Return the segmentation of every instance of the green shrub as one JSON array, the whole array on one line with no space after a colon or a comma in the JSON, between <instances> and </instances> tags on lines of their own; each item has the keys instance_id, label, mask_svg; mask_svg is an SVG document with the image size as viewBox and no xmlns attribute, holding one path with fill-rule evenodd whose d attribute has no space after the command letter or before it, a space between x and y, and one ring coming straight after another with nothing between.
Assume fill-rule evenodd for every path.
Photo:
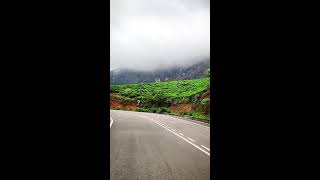
<instances>
[{"instance_id":1,"label":"green shrub","mask_svg":"<svg viewBox=\"0 0 320 180\"><path fill-rule=\"evenodd\" d=\"M146 112L155 113L156 111L156 109L152 107L147 109L148 111Z\"/></svg>"},{"instance_id":2,"label":"green shrub","mask_svg":"<svg viewBox=\"0 0 320 180\"><path fill-rule=\"evenodd\" d=\"M204 98L206 99L201 100L201 104L204 105L209 105L210 103L210 99L208 98Z\"/></svg>"},{"instance_id":3,"label":"green shrub","mask_svg":"<svg viewBox=\"0 0 320 180\"><path fill-rule=\"evenodd\" d=\"M136 111L141 112L148 112L148 109L143 107L138 107L136 110Z\"/></svg>"},{"instance_id":4,"label":"green shrub","mask_svg":"<svg viewBox=\"0 0 320 180\"><path fill-rule=\"evenodd\" d=\"M161 107L159 113L163 114L164 113L170 113L171 112L169 108L163 107Z\"/></svg>"}]
</instances>

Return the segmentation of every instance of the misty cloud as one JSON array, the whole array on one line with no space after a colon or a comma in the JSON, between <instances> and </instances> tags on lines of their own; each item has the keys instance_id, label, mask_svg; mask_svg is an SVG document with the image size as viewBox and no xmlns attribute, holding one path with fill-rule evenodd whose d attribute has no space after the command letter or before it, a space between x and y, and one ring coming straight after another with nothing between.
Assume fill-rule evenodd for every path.
<instances>
[{"instance_id":1,"label":"misty cloud","mask_svg":"<svg viewBox=\"0 0 320 180\"><path fill-rule=\"evenodd\" d=\"M160 68L166 68L177 65L182 65L186 66L202 60L210 58L210 0L111 0L110 35L110 48L111 68L125 68L141 70L150 70Z\"/></svg>"}]
</instances>

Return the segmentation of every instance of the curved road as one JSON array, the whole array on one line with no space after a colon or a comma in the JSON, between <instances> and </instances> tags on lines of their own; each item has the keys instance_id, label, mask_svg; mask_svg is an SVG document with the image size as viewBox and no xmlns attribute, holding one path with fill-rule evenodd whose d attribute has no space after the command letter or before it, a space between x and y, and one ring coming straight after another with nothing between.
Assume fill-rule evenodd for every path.
<instances>
[{"instance_id":1,"label":"curved road","mask_svg":"<svg viewBox=\"0 0 320 180\"><path fill-rule=\"evenodd\" d=\"M111 180L134 180L138 179L181 180L191 179L198 180L205 180L210 179L210 128L204 125L166 115L138 112L111 110L110 116L110 175Z\"/></svg>"}]
</instances>

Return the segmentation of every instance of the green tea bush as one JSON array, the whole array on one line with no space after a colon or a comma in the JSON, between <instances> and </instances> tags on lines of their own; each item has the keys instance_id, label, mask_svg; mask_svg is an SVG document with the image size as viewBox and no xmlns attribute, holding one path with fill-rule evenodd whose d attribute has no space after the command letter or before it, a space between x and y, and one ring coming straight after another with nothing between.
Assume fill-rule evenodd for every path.
<instances>
[{"instance_id":1,"label":"green tea bush","mask_svg":"<svg viewBox=\"0 0 320 180\"><path fill-rule=\"evenodd\" d=\"M185 101L190 102L188 98L205 90L210 83L208 78L203 78L201 79L185 80L164 82L150 83L131 84L123 85L111 85L111 93L118 93L124 96L134 98L138 98L143 101L164 102L168 102L172 101L186 97Z\"/></svg>"}]
</instances>

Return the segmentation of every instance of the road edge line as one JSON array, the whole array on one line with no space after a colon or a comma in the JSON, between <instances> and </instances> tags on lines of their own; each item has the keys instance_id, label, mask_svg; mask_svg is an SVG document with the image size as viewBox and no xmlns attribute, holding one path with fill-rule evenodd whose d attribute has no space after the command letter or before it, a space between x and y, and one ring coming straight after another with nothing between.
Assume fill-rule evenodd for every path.
<instances>
[{"instance_id":1,"label":"road edge line","mask_svg":"<svg viewBox=\"0 0 320 180\"><path fill-rule=\"evenodd\" d=\"M201 146L209 151L211 150L203 145L201 145Z\"/></svg>"},{"instance_id":2,"label":"road edge line","mask_svg":"<svg viewBox=\"0 0 320 180\"><path fill-rule=\"evenodd\" d=\"M113 120L111 116L110 117L111 121L110 125L110 129L113 123Z\"/></svg>"}]
</instances>

